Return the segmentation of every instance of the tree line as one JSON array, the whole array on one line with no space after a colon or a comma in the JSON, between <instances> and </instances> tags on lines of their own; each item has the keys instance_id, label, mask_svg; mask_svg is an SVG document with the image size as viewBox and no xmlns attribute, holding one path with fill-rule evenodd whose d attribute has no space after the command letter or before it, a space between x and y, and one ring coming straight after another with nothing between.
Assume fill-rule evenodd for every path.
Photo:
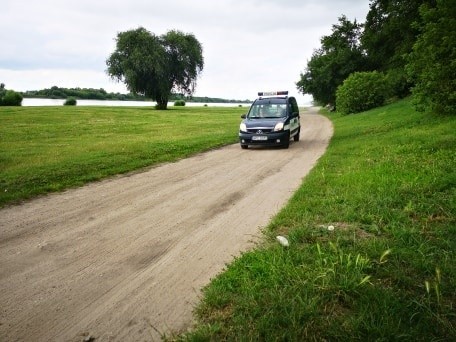
<instances>
[{"instance_id":1,"label":"tree line","mask_svg":"<svg viewBox=\"0 0 456 342\"><path fill-rule=\"evenodd\" d=\"M447 114L454 114L456 107L456 14L456 0L371 0L365 22L350 21L343 15L338 19L338 23L333 25L331 35L321 37L321 46L314 51L297 83L298 90L305 94L311 94L318 104L336 107L338 111L347 114L361 111L382 105L387 99L402 98L412 95L417 109Z\"/></svg>"},{"instance_id":2,"label":"tree line","mask_svg":"<svg viewBox=\"0 0 456 342\"><path fill-rule=\"evenodd\" d=\"M0 105L21 105L22 98L38 98L61 99L66 99L71 98L78 99L101 100L137 101L143 101L152 100L142 95L130 93L127 94L108 92L102 88L64 88L56 86L39 90L30 90L23 92L17 92L5 89L5 83L0 85ZM227 103L252 102L249 100L241 100L206 97L187 96L183 94L171 93L169 97L169 101L174 101L183 100L187 102L210 103ZM4 103L1 100L5 95L6 97Z\"/></svg>"},{"instance_id":3,"label":"tree line","mask_svg":"<svg viewBox=\"0 0 456 342\"><path fill-rule=\"evenodd\" d=\"M39 90L31 90L21 93L26 98L40 98L61 99L65 99L71 97L79 99L106 100L139 100L137 101L145 100L144 96L136 95L132 94L110 93L106 92L103 88L96 89L92 88L64 88L56 86Z\"/></svg>"}]
</instances>

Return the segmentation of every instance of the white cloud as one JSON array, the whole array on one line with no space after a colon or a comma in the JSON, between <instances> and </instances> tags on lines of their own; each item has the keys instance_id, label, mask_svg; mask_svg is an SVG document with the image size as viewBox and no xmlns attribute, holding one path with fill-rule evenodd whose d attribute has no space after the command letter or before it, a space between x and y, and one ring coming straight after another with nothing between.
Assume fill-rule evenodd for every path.
<instances>
[{"instance_id":1,"label":"white cloud","mask_svg":"<svg viewBox=\"0 0 456 342\"><path fill-rule=\"evenodd\" d=\"M331 26L337 22L337 18L344 14L351 20L363 21L368 11L368 0L246 0L242 1L222 0L210 2L199 0L190 1L170 0L159 2L143 0L122 1L118 0L104 1L81 0L77 1L59 0L3 0L0 13L0 81L6 84L7 88L21 91L46 88L51 86L104 88L108 91L126 91L125 86L113 82L105 73L106 66L105 61L114 50L116 33L142 26L159 36L172 28L194 34L203 46L205 65L202 75L198 81L195 95L242 99L255 97L257 90L286 89L297 96L296 83L314 49L319 47L321 36L331 33Z\"/></svg>"}]
</instances>

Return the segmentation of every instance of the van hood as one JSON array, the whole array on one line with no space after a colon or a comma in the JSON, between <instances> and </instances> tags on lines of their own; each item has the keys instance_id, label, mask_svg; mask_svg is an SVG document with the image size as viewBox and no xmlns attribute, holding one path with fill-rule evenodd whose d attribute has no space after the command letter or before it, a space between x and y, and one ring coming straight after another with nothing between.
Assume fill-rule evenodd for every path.
<instances>
[{"instance_id":1,"label":"van hood","mask_svg":"<svg viewBox=\"0 0 456 342\"><path fill-rule=\"evenodd\" d=\"M269 119L245 119L244 122L246 124L247 128L266 128L273 129L278 122L285 122L284 118L273 118Z\"/></svg>"}]
</instances>

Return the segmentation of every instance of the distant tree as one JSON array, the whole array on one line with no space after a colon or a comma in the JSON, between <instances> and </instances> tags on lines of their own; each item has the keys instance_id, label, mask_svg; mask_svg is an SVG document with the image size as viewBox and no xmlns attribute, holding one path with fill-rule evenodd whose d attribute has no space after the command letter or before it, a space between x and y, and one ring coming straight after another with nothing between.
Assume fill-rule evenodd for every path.
<instances>
[{"instance_id":1,"label":"distant tree","mask_svg":"<svg viewBox=\"0 0 456 342\"><path fill-rule=\"evenodd\" d=\"M419 110L430 110L438 113L447 114L456 114L456 0L437 0L437 6L433 8L429 6L423 5L420 11L422 19L421 32L413 47L413 51L409 55L407 69L409 75L415 84L412 92L416 104Z\"/></svg>"},{"instance_id":2,"label":"distant tree","mask_svg":"<svg viewBox=\"0 0 456 342\"><path fill-rule=\"evenodd\" d=\"M360 45L360 40L362 25L356 22L356 20L352 23L345 16L339 17L339 23L333 26L331 35L322 37L321 42L321 47L314 52L306 67L305 72L300 74L300 80L296 83L298 90L304 94L311 94L316 102L322 104L335 104L337 87L353 72L366 70L365 58Z\"/></svg>"},{"instance_id":3,"label":"distant tree","mask_svg":"<svg viewBox=\"0 0 456 342\"><path fill-rule=\"evenodd\" d=\"M166 109L173 90L190 95L194 92L196 80L204 65L201 43L191 34L185 34L179 31L171 31L159 37L141 27L140 28L119 33L116 40L116 49L106 61L108 67L107 72L113 79L124 82L129 90L135 94L140 94L157 101L157 109Z\"/></svg>"}]
</instances>

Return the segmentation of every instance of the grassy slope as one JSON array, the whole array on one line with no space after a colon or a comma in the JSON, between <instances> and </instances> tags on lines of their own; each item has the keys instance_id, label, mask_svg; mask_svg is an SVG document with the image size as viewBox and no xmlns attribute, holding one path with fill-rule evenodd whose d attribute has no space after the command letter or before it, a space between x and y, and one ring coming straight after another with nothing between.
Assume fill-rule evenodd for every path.
<instances>
[{"instance_id":1,"label":"grassy slope","mask_svg":"<svg viewBox=\"0 0 456 342\"><path fill-rule=\"evenodd\" d=\"M167 161L172 161L200 151L235 142L241 114L245 112L246 108L232 107L175 107L165 111L159 111L149 108L58 106L60 107L0 107L0 206L48 192L81 185L87 182Z\"/></svg>"},{"instance_id":2,"label":"grassy slope","mask_svg":"<svg viewBox=\"0 0 456 342\"><path fill-rule=\"evenodd\" d=\"M437 117L415 112L407 100L364 113L345 117L331 115L336 131L328 150L286 207L273 220L266 232L267 244L238 258L204 290L204 297L197 310L199 325L189 334L176 337L187 340L402 340L456 340L456 269L455 265L456 253L456 119L452 117ZM277 234L286 235L290 241L290 248L284 248L274 241ZM333 224L334 230L326 229Z\"/></svg>"}]
</instances>

